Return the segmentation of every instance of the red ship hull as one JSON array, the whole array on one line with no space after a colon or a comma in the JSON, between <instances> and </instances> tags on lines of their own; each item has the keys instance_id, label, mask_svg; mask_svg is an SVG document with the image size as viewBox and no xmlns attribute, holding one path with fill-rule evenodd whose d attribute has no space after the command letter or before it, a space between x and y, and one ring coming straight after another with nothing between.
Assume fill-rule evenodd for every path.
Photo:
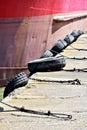
<instances>
[{"instance_id":1,"label":"red ship hull","mask_svg":"<svg viewBox=\"0 0 87 130\"><path fill-rule=\"evenodd\" d=\"M36 0L1 0L0 3L0 81L1 81L0 85L6 81L14 75L21 71L27 71L27 63L31 60L33 60L40 57L46 49L50 49L55 43L58 39L64 38L65 35L71 31L75 29L81 29L85 31L87 31L86 24L87 22L86 13L82 15L82 13L87 11L87 0ZM65 20L63 18L60 22L60 20L53 18L56 16L67 16L71 19L63 21ZM81 17L78 17L78 15L73 18L72 18L71 14L78 14L81 13Z\"/></svg>"}]
</instances>

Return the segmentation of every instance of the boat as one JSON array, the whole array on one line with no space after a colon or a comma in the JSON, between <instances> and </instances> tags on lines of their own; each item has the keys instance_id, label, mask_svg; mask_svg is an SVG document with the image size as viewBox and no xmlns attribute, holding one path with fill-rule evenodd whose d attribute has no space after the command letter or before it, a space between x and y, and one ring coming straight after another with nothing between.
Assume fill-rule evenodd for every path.
<instances>
[{"instance_id":1,"label":"boat","mask_svg":"<svg viewBox=\"0 0 87 130\"><path fill-rule=\"evenodd\" d=\"M41 57L46 50L50 50L55 44L59 39L62 39L68 34L74 30L80 29L84 31L84 32L87 31L86 25L87 21L87 0L73 0L47 0L18 0L1 0L0 3L0 86L1 86L7 83L9 79L19 72L24 71L27 73L29 73L27 64L29 61L37 59Z\"/></svg>"}]
</instances>

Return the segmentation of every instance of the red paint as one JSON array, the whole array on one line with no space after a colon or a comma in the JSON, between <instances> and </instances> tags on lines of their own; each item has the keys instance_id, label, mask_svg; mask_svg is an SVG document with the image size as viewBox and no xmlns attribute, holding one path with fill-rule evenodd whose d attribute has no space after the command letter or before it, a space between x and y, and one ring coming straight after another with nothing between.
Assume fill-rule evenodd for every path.
<instances>
[{"instance_id":1,"label":"red paint","mask_svg":"<svg viewBox=\"0 0 87 130\"><path fill-rule=\"evenodd\" d=\"M0 0L0 17L27 17L36 16L45 15L52 14L61 13L65 13L75 11L87 10L87 0Z\"/></svg>"}]
</instances>

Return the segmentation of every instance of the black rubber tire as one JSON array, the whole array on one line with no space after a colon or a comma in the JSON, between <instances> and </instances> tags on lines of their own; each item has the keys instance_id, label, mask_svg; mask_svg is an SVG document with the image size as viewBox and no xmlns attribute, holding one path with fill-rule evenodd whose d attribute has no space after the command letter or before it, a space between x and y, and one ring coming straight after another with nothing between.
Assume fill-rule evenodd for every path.
<instances>
[{"instance_id":1,"label":"black rubber tire","mask_svg":"<svg viewBox=\"0 0 87 130\"><path fill-rule=\"evenodd\" d=\"M85 34L84 33L84 31L80 30L78 30L79 35Z\"/></svg>"},{"instance_id":2,"label":"black rubber tire","mask_svg":"<svg viewBox=\"0 0 87 130\"><path fill-rule=\"evenodd\" d=\"M73 31L72 31L71 35L74 36L75 40L77 40L77 38L81 35L85 33L81 30L75 30Z\"/></svg>"},{"instance_id":3,"label":"black rubber tire","mask_svg":"<svg viewBox=\"0 0 87 130\"><path fill-rule=\"evenodd\" d=\"M53 54L53 56L57 55L58 53L62 52L62 50L66 48L67 44L66 41L62 40L58 40L58 41L53 47L51 50L51 51Z\"/></svg>"},{"instance_id":4,"label":"black rubber tire","mask_svg":"<svg viewBox=\"0 0 87 130\"><path fill-rule=\"evenodd\" d=\"M42 58L53 57L53 53L49 50L46 50L42 56L39 58Z\"/></svg>"},{"instance_id":5,"label":"black rubber tire","mask_svg":"<svg viewBox=\"0 0 87 130\"><path fill-rule=\"evenodd\" d=\"M79 34L78 30L75 30L71 32L71 35L75 37L75 39L77 39L79 35Z\"/></svg>"},{"instance_id":6,"label":"black rubber tire","mask_svg":"<svg viewBox=\"0 0 87 130\"><path fill-rule=\"evenodd\" d=\"M5 88L3 96L3 98L7 97L9 93L11 93L14 89L8 84Z\"/></svg>"},{"instance_id":7,"label":"black rubber tire","mask_svg":"<svg viewBox=\"0 0 87 130\"><path fill-rule=\"evenodd\" d=\"M52 71L56 71L60 70L66 65L64 57L60 56L58 57L52 57L40 59L32 61L28 63L28 68L31 73L42 72Z\"/></svg>"},{"instance_id":8,"label":"black rubber tire","mask_svg":"<svg viewBox=\"0 0 87 130\"><path fill-rule=\"evenodd\" d=\"M75 41L75 37L73 35L69 34L67 35L66 36L64 39L67 43L67 46L74 42Z\"/></svg>"},{"instance_id":9,"label":"black rubber tire","mask_svg":"<svg viewBox=\"0 0 87 130\"><path fill-rule=\"evenodd\" d=\"M13 90L17 88L22 87L28 83L28 79L27 75L23 72L22 72L18 74L13 78L11 79L5 88L3 96L5 98L7 96L9 96L7 95L13 91Z\"/></svg>"}]
</instances>

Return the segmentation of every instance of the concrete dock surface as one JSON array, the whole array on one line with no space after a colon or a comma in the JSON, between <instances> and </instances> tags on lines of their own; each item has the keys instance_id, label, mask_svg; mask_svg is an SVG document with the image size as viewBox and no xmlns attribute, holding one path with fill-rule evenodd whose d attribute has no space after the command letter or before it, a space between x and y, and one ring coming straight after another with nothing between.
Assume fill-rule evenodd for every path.
<instances>
[{"instance_id":1,"label":"concrete dock surface","mask_svg":"<svg viewBox=\"0 0 87 130\"><path fill-rule=\"evenodd\" d=\"M66 65L63 70L59 71L51 72L40 72L36 73L30 77L27 85L21 88L19 88L15 90L7 97L0 102L0 129L3 130L47 130L78 130L87 130L87 58L87 34L82 34L78 39L78 40L65 49L65 50L60 54L65 56L66 61ZM58 113L60 117L56 117L49 115L44 115L31 113L31 111L32 110L44 113L48 113L49 110L52 113ZM22 108L30 111L25 112L22 112L15 108L16 107ZM63 117L71 114L72 118L71 119L65 118Z\"/></svg>"}]
</instances>

